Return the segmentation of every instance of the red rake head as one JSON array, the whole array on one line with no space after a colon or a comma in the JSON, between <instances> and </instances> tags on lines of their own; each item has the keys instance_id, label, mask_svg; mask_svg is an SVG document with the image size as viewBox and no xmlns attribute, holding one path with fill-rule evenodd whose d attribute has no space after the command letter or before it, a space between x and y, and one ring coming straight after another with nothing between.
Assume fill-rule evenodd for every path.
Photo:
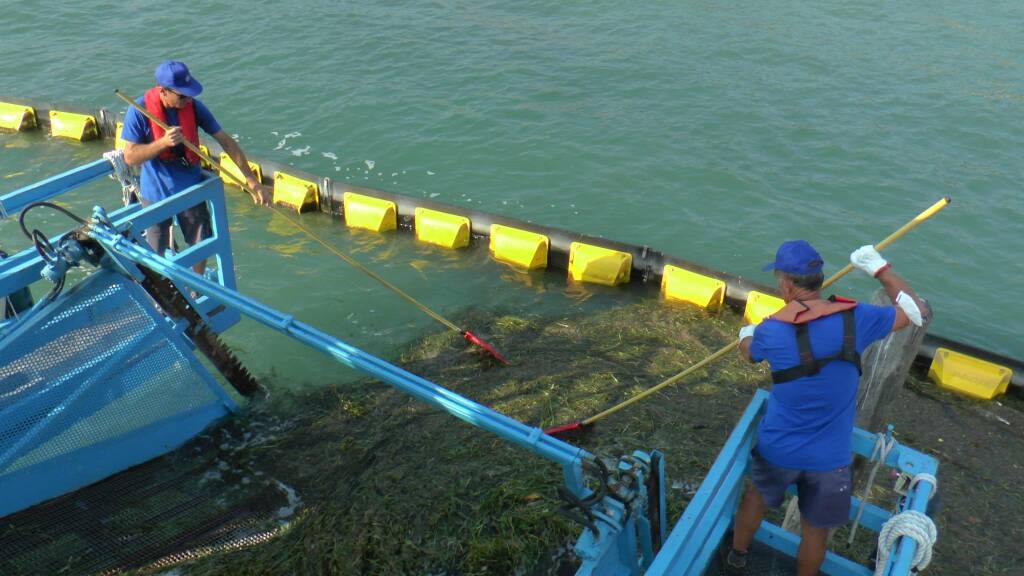
<instances>
[{"instance_id":1,"label":"red rake head","mask_svg":"<svg viewBox=\"0 0 1024 576\"><path fill-rule=\"evenodd\" d=\"M556 434L572 431L582 427L583 426L582 422L573 422L569 423L544 429L544 433L550 435L558 435Z\"/></svg>"},{"instance_id":2,"label":"red rake head","mask_svg":"<svg viewBox=\"0 0 1024 576\"><path fill-rule=\"evenodd\" d=\"M494 358L500 362L506 365L510 363L490 344L484 341L466 329L462 334L466 341L476 346L481 348Z\"/></svg>"},{"instance_id":3,"label":"red rake head","mask_svg":"<svg viewBox=\"0 0 1024 576\"><path fill-rule=\"evenodd\" d=\"M544 434L568 441L575 441L583 439L592 426L582 421L577 421L548 428L543 430Z\"/></svg>"}]
</instances>

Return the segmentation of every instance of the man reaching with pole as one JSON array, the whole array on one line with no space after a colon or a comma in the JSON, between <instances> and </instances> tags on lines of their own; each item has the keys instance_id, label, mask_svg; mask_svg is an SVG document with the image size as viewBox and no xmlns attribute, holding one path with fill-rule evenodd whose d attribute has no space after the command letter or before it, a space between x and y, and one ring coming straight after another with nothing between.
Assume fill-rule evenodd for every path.
<instances>
[{"instance_id":1,"label":"man reaching with pole","mask_svg":"<svg viewBox=\"0 0 1024 576\"><path fill-rule=\"evenodd\" d=\"M823 261L817 251L805 241L788 241L779 246L775 261L763 269L774 270L779 293L787 305L757 326L744 326L739 333L741 354L752 362L768 361L772 371L773 385L764 416L759 425L757 443L752 453L751 472L752 484L744 495L735 519L732 547L726 559L727 570L740 574L747 563L745 556L766 509L780 505L789 484L797 485L802 531L797 557L797 576L815 576L824 558L829 529L842 525L848 520L852 487L851 444L861 355L868 345L912 323L921 326L923 308L911 288L869 244L851 253L851 264L878 279L894 306L872 306L834 297L823 299L820 294L823 281Z\"/></svg>"},{"instance_id":2,"label":"man reaching with pole","mask_svg":"<svg viewBox=\"0 0 1024 576\"><path fill-rule=\"evenodd\" d=\"M166 131L130 106L126 112L121 137L125 141L124 160L128 165L141 166L140 187L141 203L145 206L158 202L199 183L203 178L200 168L200 158L182 144L187 140L195 146L199 145L198 131L199 127L215 139L240 170L248 185L259 196L258 201L265 205L270 203L271 193L258 180L250 168L247 159L235 140L224 131L206 106L196 98L202 92L202 85L191 75L184 62L166 61L157 66L155 73L156 85L135 101L154 116L170 126ZM205 202L177 214L177 219L186 242L191 245L208 237L210 233L209 216ZM161 254L172 246L171 221L167 220L147 228L146 239L152 250ZM191 267L198 274L205 272L205 262L198 262Z\"/></svg>"}]
</instances>

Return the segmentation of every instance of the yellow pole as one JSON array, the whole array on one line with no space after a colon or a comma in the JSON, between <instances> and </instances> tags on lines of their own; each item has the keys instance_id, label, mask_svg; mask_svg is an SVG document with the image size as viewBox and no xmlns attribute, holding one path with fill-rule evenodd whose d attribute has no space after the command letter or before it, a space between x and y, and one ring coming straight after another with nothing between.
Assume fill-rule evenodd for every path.
<instances>
[{"instance_id":1,"label":"yellow pole","mask_svg":"<svg viewBox=\"0 0 1024 576\"><path fill-rule=\"evenodd\" d=\"M649 389L600 413L583 420L581 425L589 425L630 405L676 382L720 358L739 345L741 341L737 339L696 364L669 378ZM875 249L882 250L911 230L934 215L951 202L951 198L946 196L921 213L909 222L875 245ZM822 288L831 285L853 269L852 264L848 264L824 282Z\"/></svg>"},{"instance_id":2,"label":"yellow pole","mask_svg":"<svg viewBox=\"0 0 1024 576\"><path fill-rule=\"evenodd\" d=\"M883 250L895 241L941 210L951 202L950 196L945 196L930 207L874 246L879 251ZM849 262L845 267L823 283L822 289L826 288L847 273L853 269L853 265Z\"/></svg>"}]
</instances>

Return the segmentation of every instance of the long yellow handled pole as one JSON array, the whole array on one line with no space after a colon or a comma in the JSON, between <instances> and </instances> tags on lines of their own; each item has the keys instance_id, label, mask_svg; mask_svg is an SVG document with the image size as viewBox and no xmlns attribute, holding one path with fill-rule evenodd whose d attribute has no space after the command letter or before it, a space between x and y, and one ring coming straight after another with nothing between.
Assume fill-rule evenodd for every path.
<instances>
[{"instance_id":1,"label":"long yellow handled pole","mask_svg":"<svg viewBox=\"0 0 1024 576\"><path fill-rule=\"evenodd\" d=\"M630 398L602 412L581 421L553 427L544 431L549 434L555 434L567 432L589 425L653 394L717 360L738 346L741 341L737 339L699 362L653 387ZM946 196L924 211L880 242L874 246L877 250L882 250L898 239L941 210L951 202L951 198ZM853 264L848 264L824 282L822 288L828 287L853 269Z\"/></svg>"},{"instance_id":2,"label":"long yellow handled pole","mask_svg":"<svg viewBox=\"0 0 1024 576\"><path fill-rule=\"evenodd\" d=\"M468 342L483 349L489 354L504 364L508 364L507 360L490 344L469 331L461 328L416 300L403 291L352 258L336 249L295 220L275 208L275 212L326 249L350 265L369 276L446 327L461 334ZM216 170L220 175L225 175L250 195L256 203L260 201L259 195L243 181L231 172L224 170L206 154L186 139L183 144L190 150ZM136 102L115 89L114 94L145 117L166 131L170 129L168 125L154 116Z\"/></svg>"}]
</instances>

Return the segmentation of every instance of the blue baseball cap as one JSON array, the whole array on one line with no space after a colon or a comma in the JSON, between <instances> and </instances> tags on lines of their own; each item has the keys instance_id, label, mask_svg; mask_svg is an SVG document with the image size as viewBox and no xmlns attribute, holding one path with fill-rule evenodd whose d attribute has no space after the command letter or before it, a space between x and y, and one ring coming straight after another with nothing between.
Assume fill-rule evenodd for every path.
<instances>
[{"instance_id":1,"label":"blue baseball cap","mask_svg":"<svg viewBox=\"0 0 1024 576\"><path fill-rule=\"evenodd\" d=\"M782 242L776 253L775 261L764 266L763 271L777 270L785 273L797 275L807 275L821 272L823 268L823 261L820 255L808 242L800 240Z\"/></svg>"},{"instance_id":2,"label":"blue baseball cap","mask_svg":"<svg viewBox=\"0 0 1024 576\"><path fill-rule=\"evenodd\" d=\"M192 97L198 96L202 91L202 86L190 73L187 66L183 63L179 61L168 60L161 63L156 67L155 74L156 83L160 86L173 90L185 96Z\"/></svg>"}]
</instances>

